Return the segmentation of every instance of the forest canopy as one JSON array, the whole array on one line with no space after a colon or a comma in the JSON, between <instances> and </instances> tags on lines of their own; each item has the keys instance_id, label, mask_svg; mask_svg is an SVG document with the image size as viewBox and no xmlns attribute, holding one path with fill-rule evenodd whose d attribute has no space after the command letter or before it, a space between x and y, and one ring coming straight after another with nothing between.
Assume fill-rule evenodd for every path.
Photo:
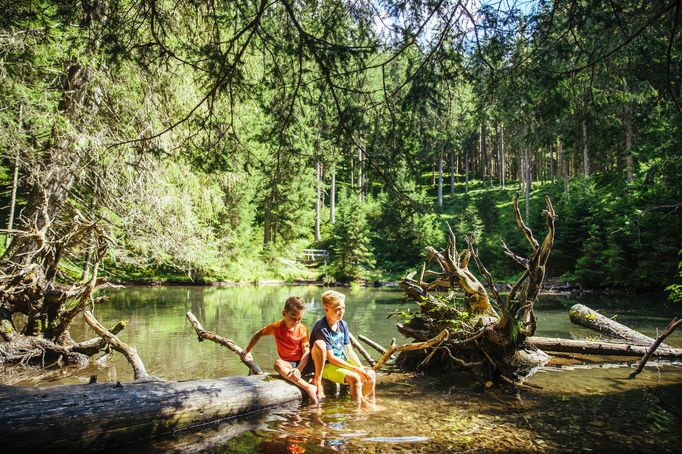
<instances>
[{"instance_id":1,"label":"forest canopy","mask_svg":"<svg viewBox=\"0 0 682 454\"><path fill-rule=\"evenodd\" d=\"M503 240L522 253L526 246L516 236L510 208L515 191L525 194L525 221L532 229L543 225L543 196L551 196L559 219L547 276L594 288L660 289L679 280L682 130L680 2L596 1L339 1L240 0L222 1L3 1L0 22L0 137L3 219L9 254L21 258L19 240L40 232L60 280L79 280L89 274L93 263L102 260L100 274L116 279L250 280L307 276L344 280L397 278L424 259L424 246L444 243L447 221L458 236L474 235L481 257L495 275L512 277L517 271L499 247ZM331 260L318 268L307 269L297 261L305 247L329 250Z\"/></svg>"}]
</instances>

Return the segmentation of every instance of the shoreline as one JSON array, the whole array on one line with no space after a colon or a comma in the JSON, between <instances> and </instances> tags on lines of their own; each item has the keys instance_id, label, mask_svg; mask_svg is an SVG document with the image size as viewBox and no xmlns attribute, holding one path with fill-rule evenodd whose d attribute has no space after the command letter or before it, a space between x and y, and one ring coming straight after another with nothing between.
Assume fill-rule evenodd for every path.
<instances>
[{"instance_id":1,"label":"shoreline","mask_svg":"<svg viewBox=\"0 0 682 454\"><path fill-rule=\"evenodd\" d=\"M217 287L258 287L281 286L306 286L350 288L355 285L365 288L392 288L399 289L399 281L372 281L351 283L345 282L330 282L308 279L297 279L288 281L281 279L264 279L251 281L234 281L230 280L211 282L171 281L139 281L135 280L129 281L121 280L109 281L110 287L160 287L165 286L204 287L208 288ZM588 289L566 283L559 284L554 283L545 285L540 293L541 296L559 296L600 295L665 295L664 291L638 291L630 289ZM495 286L499 292L506 292L510 289L508 284L500 284ZM490 287L485 284L486 289Z\"/></svg>"}]
</instances>

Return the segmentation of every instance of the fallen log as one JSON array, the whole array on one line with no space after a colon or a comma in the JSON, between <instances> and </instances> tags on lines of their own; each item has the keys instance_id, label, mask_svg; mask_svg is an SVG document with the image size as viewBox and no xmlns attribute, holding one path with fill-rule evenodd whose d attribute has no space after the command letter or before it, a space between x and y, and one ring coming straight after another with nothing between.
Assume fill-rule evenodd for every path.
<instances>
[{"instance_id":1,"label":"fallen log","mask_svg":"<svg viewBox=\"0 0 682 454\"><path fill-rule=\"evenodd\" d=\"M625 340L629 344L648 346L652 345L656 340L613 320L581 304L576 304L571 307L569 311L570 321L578 325L585 327L614 338ZM663 344L662 347L670 347L669 345Z\"/></svg>"},{"instance_id":2,"label":"fallen log","mask_svg":"<svg viewBox=\"0 0 682 454\"><path fill-rule=\"evenodd\" d=\"M92 451L111 448L194 427L208 422L247 414L289 402L302 399L302 390L283 380L266 375L175 382L157 381L141 381L129 383L99 383L84 385L67 385L45 388L28 388L0 385L0 438L4 452L35 451Z\"/></svg>"},{"instance_id":3,"label":"fallen log","mask_svg":"<svg viewBox=\"0 0 682 454\"><path fill-rule=\"evenodd\" d=\"M534 336L526 339L530 344L545 351L554 352L589 354L616 356L644 356L650 347L644 346L622 343L599 342L567 339L550 338ZM678 348L670 348L658 348L652 356L661 359L675 359L682 360L682 349Z\"/></svg>"}]
</instances>

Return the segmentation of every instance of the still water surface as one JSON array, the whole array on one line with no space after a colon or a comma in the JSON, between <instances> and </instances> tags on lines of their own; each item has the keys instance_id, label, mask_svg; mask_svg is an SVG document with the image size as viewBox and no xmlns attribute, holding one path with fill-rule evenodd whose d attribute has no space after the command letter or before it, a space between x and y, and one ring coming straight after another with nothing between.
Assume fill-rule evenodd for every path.
<instances>
[{"instance_id":1,"label":"still water surface","mask_svg":"<svg viewBox=\"0 0 682 454\"><path fill-rule=\"evenodd\" d=\"M331 398L318 407L298 403L254 415L249 418L218 423L196 431L126 449L126 452L304 452L458 452L462 451L571 452L682 452L682 368L668 365L649 367L635 380L626 380L631 369L605 364L601 367L564 369L548 368L538 373L529 382L543 388L513 392L490 388L469 378L446 377L442 378L391 376L377 387L382 412L356 412L346 396ZM125 318L129 323L119 337L137 348L150 374L169 380L245 375L248 371L234 354L212 342L199 343L184 314L191 310L204 326L245 346L255 330L280 317L284 300L295 293L307 301L304 323L309 327L323 314L319 298L323 290L317 287L266 287L220 288L158 287L109 290L110 301L96 308L96 316L107 327ZM677 310L665 305L661 298L588 296L580 298L544 297L538 302L538 335L581 339L594 337L595 333L569 323L568 308L579 301L651 336L664 328ZM364 334L387 346L394 336L398 342L406 341L393 327L398 319L387 315L413 306L401 302L402 293L391 289L342 289L348 295L345 318L354 334ZM98 381L132 380L132 371L122 356L117 354L109 365L89 368L69 376L55 375L53 384L86 382L91 375L98 375ZM265 337L254 350L254 359L269 372L277 355L273 340ZM77 340L93 337L86 326L78 322L71 331ZM667 343L682 347L682 333L675 333ZM24 386L36 383L17 381Z\"/></svg>"}]
</instances>

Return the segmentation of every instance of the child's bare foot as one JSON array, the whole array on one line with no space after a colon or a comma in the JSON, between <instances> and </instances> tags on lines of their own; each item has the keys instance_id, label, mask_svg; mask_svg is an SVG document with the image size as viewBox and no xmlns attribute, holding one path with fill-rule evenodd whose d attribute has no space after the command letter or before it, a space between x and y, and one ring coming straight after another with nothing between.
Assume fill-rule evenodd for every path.
<instances>
[{"instance_id":1,"label":"child's bare foot","mask_svg":"<svg viewBox=\"0 0 682 454\"><path fill-rule=\"evenodd\" d=\"M317 389L314 385L310 384L308 384L305 388L306 391L309 396L310 399L313 404L317 404L318 402Z\"/></svg>"},{"instance_id":2,"label":"child's bare foot","mask_svg":"<svg viewBox=\"0 0 682 454\"><path fill-rule=\"evenodd\" d=\"M326 398L326 395L325 395L322 383L320 381L320 383L316 385L314 383L313 386L316 386L317 398L318 400L322 400Z\"/></svg>"}]
</instances>

